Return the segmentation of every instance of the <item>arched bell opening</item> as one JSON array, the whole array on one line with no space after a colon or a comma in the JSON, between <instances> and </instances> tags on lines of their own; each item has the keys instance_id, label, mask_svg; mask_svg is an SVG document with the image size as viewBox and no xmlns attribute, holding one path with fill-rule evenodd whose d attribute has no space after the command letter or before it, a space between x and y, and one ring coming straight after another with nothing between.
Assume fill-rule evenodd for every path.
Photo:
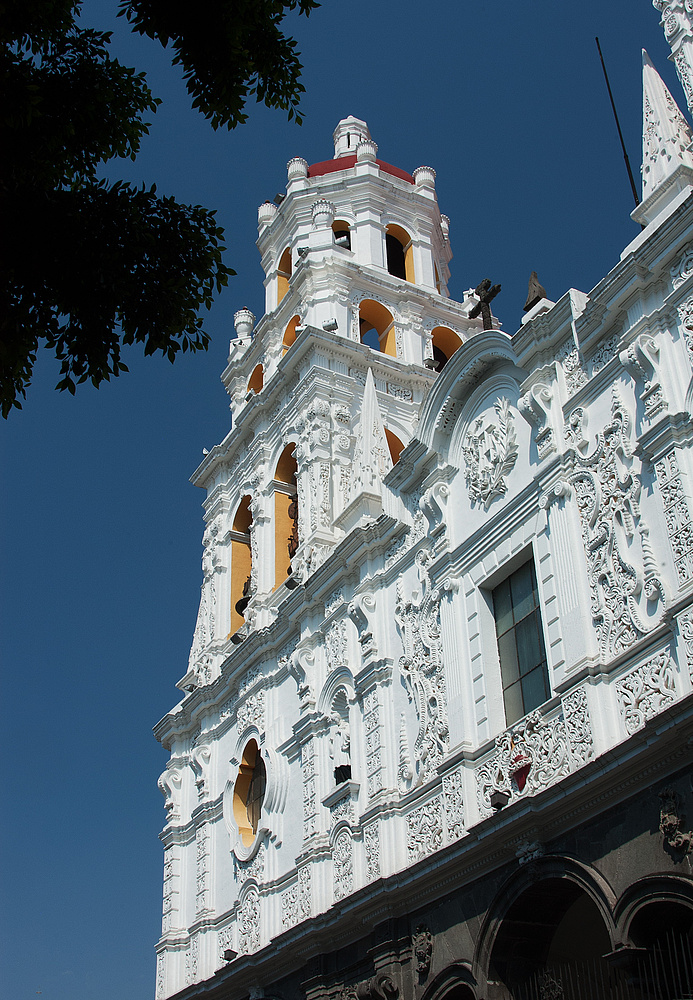
<instances>
[{"instance_id":1,"label":"arched bell opening","mask_svg":"<svg viewBox=\"0 0 693 1000\"><path fill-rule=\"evenodd\" d=\"M610 936L599 908L594 901L580 885L568 878L550 877L531 885L512 904L502 920L494 941L489 964L488 982L495 985L498 996L503 996L503 987L514 1000L524 1000L539 995L543 985L552 981L567 982L580 975L584 981L585 996L601 995L604 979L610 975L609 962L603 957L612 951Z\"/></svg>"},{"instance_id":2,"label":"arched bell opening","mask_svg":"<svg viewBox=\"0 0 693 1000\"><path fill-rule=\"evenodd\" d=\"M389 310L382 304L370 299L365 299L360 303L359 312L360 341L375 350L396 357L396 341L394 319Z\"/></svg>"},{"instance_id":3,"label":"arched bell opening","mask_svg":"<svg viewBox=\"0 0 693 1000\"><path fill-rule=\"evenodd\" d=\"M266 788L266 771L261 752L255 739L251 739L246 743L233 792L233 814L243 846L250 847L253 843L259 827Z\"/></svg>"},{"instance_id":4,"label":"arched bell opening","mask_svg":"<svg viewBox=\"0 0 693 1000\"><path fill-rule=\"evenodd\" d=\"M295 315L289 322L285 330L282 343L283 343L283 347L284 353L292 346L296 339L296 328L301 322L299 315Z\"/></svg>"},{"instance_id":5,"label":"arched bell opening","mask_svg":"<svg viewBox=\"0 0 693 1000\"><path fill-rule=\"evenodd\" d=\"M277 272L278 278L277 304L281 303L289 289L289 284L292 273L292 265L291 250L288 246L283 252L280 259Z\"/></svg>"},{"instance_id":6,"label":"arched bell opening","mask_svg":"<svg viewBox=\"0 0 693 1000\"><path fill-rule=\"evenodd\" d=\"M299 542L298 529L297 480L297 463L294 455L295 443L289 443L283 450L276 467L274 479L275 513L275 576L274 589L280 586L291 574L291 560L297 551Z\"/></svg>"},{"instance_id":7,"label":"arched bell opening","mask_svg":"<svg viewBox=\"0 0 693 1000\"><path fill-rule=\"evenodd\" d=\"M335 220L332 225L332 229L334 234L334 239L335 245L347 250L351 250L351 237L349 224L343 220Z\"/></svg>"},{"instance_id":8,"label":"arched bell opening","mask_svg":"<svg viewBox=\"0 0 693 1000\"><path fill-rule=\"evenodd\" d=\"M253 370L248 383L247 391L254 390L255 393L259 393L262 390L264 382L264 373L262 364L258 364Z\"/></svg>"},{"instance_id":9,"label":"arched bell opening","mask_svg":"<svg viewBox=\"0 0 693 1000\"><path fill-rule=\"evenodd\" d=\"M231 622L230 635L234 634L244 623L244 613L250 598L250 592L252 563L250 534L252 529L252 515L250 507L251 497L247 495L241 499L234 518L231 535Z\"/></svg>"},{"instance_id":10,"label":"arched bell opening","mask_svg":"<svg viewBox=\"0 0 693 1000\"><path fill-rule=\"evenodd\" d=\"M391 224L386 227L386 256L388 273L412 283L415 282L413 256L413 248L410 235L400 226Z\"/></svg>"},{"instance_id":11,"label":"arched bell opening","mask_svg":"<svg viewBox=\"0 0 693 1000\"><path fill-rule=\"evenodd\" d=\"M397 463L404 446L403 442L391 431L387 428L384 428L387 443L393 466Z\"/></svg>"},{"instance_id":12,"label":"arched bell opening","mask_svg":"<svg viewBox=\"0 0 693 1000\"><path fill-rule=\"evenodd\" d=\"M453 355L462 345L462 341L458 335L451 329L443 326L437 326L432 331L433 361L433 369L438 372L444 367Z\"/></svg>"}]
</instances>

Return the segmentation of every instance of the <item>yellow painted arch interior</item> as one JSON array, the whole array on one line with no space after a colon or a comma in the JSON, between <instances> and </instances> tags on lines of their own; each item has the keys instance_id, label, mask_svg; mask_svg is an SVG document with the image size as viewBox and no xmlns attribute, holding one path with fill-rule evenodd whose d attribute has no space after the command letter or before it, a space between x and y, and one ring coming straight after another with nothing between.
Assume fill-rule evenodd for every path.
<instances>
[{"instance_id":1,"label":"yellow painted arch interior","mask_svg":"<svg viewBox=\"0 0 693 1000\"><path fill-rule=\"evenodd\" d=\"M396 341L393 315L385 306L374 300L366 299L361 302L359 309L359 320L364 322L363 329L375 329L378 335L381 352L396 357Z\"/></svg>"},{"instance_id":2,"label":"yellow painted arch interior","mask_svg":"<svg viewBox=\"0 0 693 1000\"><path fill-rule=\"evenodd\" d=\"M242 844L246 847L252 846L255 835L249 820L247 805L248 795L257 758L258 746L255 740L251 739L245 747L237 778L233 789L233 815L241 837Z\"/></svg>"},{"instance_id":3,"label":"yellow painted arch interior","mask_svg":"<svg viewBox=\"0 0 693 1000\"><path fill-rule=\"evenodd\" d=\"M289 290L289 283L292 272L292 267L291 250L288 246L283 252L278 265L278 286L277 305L281 302Z\"/></svg>"},{"instance_id":4,"label":"yellow painted arch interior","mask_svg":"<svg viewBox=\"0 0 693 1000\"><path fill-rule=\"evenodd\" d=\"M434 346L438 347L449 360L452 356L462 345L462 341L458 335L452 330L444 326L437 326L432 331L432 338Z\"/></svg>"}]
</instances>

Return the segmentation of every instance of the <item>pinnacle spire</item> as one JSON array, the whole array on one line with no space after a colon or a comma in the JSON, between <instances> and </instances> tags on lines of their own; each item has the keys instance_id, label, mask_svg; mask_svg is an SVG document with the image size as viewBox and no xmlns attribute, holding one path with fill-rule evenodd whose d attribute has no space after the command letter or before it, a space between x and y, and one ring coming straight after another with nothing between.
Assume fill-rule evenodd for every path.
<instances>
[{"instance_id":1,"label":"pinnacle spire","mask_svg":"<svg viewBox=\"0 0 693 1000\"><path fill-rule=\"evenodd\" d=\"M655 68L647 52L643 48L643 144L642 189L643 200L652 195L657 188L671 176L680 164L693 168L693 156L690 151L693 136L691 130L668 89Z\"/></svg>"},{"instance_id":2,"label":"pinnacle spire","mask_svg":"<svg viewBox=\"0 0 693 1000\"><path fill-rule=\"evenodd\" d=\"M388 447L381 413L378 402L372 369L369 367L366 379L354 457L354 478L352 488L352 497L363 491L381 494L381 478L391 469L392 463Z\"/></svg>"}]
</instances>

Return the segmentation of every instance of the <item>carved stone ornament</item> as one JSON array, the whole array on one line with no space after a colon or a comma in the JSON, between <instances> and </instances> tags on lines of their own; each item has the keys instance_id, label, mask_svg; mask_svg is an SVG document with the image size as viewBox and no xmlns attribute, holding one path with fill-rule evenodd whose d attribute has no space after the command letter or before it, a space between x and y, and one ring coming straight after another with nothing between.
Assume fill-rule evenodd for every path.
<instances>
[{"instance_id":1,"label":"carved stone ornament","mask_svg":"<svg viewBox=\"0 0 693 1000\"><path fill-rule=\"evenodd\" d=\"M693 297L690 297L678 306L678 310L679 321L681 325L688 353L689 359L693 365Z\"/></svg>"},{"instance_id":2,"label":"carved stone ornament","mask_svg":"<svg viewBox=\"0 0 693 1000\"><path fill-rule=\"evenodd\" d=\"M578 690L565 697L558 716L544 718L538 710L531 713L498 736L494 753L478 767L476 772L478 805L482 817L492 813L491 797L494 792L502 792L511 800L533 794L554 783L586 762L593 754L593 744L584 691ZM567 718L575 709L577 715L567 723Z\"/></svg>"},{"instance_id":3,"label":"carved stone ornament","mask_svg":"<svg viewBox=\"0 0 693 1000\"><path fill-rule=\"evenodd\" d=\"M630 443L631 419L614 386L612 397L612 421L598 434L595 449L587 455L587 442L584 435L584 412L581 407L572 412L565 434L568 444L573 446L573 460L577 470L569 477L580 515L590 588L592 617L603 657L606 661L618 655L658 625L666 609L665 591L649 539L649 530L640 512L641 481L635 470Z\"/></svg>"},{"instance_id":4,"label":"carved stone ornament","mask_svg":"<svg viewBox=\"0 0 693 1000\"><path fill-rule=\"evenodd\" d=\"M675 665L669 653L660 653L644 664L631 671L623 679L616 683L616 692L627 732L630 736L639 729L650 719L661 712L676 700Z\"/></svg>"},{"instance_id":5,"label":"carved stone ornament","mask_svg":"<svg viewBox=\"0 0 693 1000\"><path fill-rule=\"evenodd\" d=\"M550 412L553 399L553 391L551 386L541 383L536 383L518 402L518 408L523 415L535 428L535 439L539 459L542 460L555 451L556 447L553 430L550 420Z\"/></svg>"},{"instance_id":6,"label":"carved stone ornament","mask_svg":"<svg viewBox=\"0 0 693 1000\"><path fill-rule=\"evenodd\" d=\"M343 829L336 838L333 849L333 879L335 900L341 899L350 894L353 890L352 838L348 830Z\"/></svg>"},{"instance_id":7,"label":"carved stone ornament","mask_svg":"<svg viewBox=\"0 0 693 1000\"><path fill-rule=\"evenodd\" d=\"M420 924L416 929L412 937L412 950L416 970L421 979L427 976L430 969L433 947L433 937L430 931L424 924Z\"/></svg>"},{"instance_id":8,"label":"carved stone ornament","mask_svg":"<svg viewBox=\"0 0 693 1000\"><path fill-rule=\"evenodd\" d=\"M693 576L693 528L689 506L678 463L676 451L673 449L655 462L657 481L664 509L665 519L679 585L685 585Z\"/></svg>"},{"instance_id":9,"label":"carved stone ornament","mask_svg":"<svg viewBox=\"0 0 693 1000\"><path fill-rule=\"evenodd\" d=\"M429 557L423 549L415 556L419 574L420 590L405 600L401 580L397 584L397 601L395 609L395 620L402 639L404 654L400 659L400 668L411 700L415 706L418 722L418 732L414 747L414 754L419 781L424 781L433 774L438 764L447 752L449 740L444 672L442 662L442 647L440 635L440 610L441 590L432 588L426 568Z\"/></svg>"},{"instance_id":10,"label":"carved stone ornament","mask_svg":"<svg viewBox=\"0 0 693 1000\"><path fill-rule=\"evenodd\" d=\"M666 787L658 793L661 803L659 828L664 838L665 843L672 851L688 854L693 850L693 832L684 832L685 820L682 810L681 799L672 787Z\"/></svg>"},{"instance_id":11,"label":"carved stone ornament","mask_svg":"<svg viewBox=\"0 0 693 1000\"><path fill-rule=\"evenodd\" d=\"M238 929L238 946L239 954L251 954L259 950L260 944L260 899L259 892L255 887L251 887L244 899L240 909Z\"/></svg>"},{"instance_id":12,"label":"carved stone ornament","mask_svg":"<svg viewBox=\"0 0 693 1000\"><path fill-rule=\"evenodd\" d=\"M413 863L430 855L442 847L442 806L440 797L437 797L415 809L407 815L407 845L409 861Z\"/></svg>"},{"instance_id":13,"label":"carved stone ornament","mask_svg":"<svg viewBox=\"0 0 693 1000\"><path fill-rule=\"evenodd\" d=\"M479 416L467 433L463 445L463 452L466 470L466 478L470 499L474 503L482 503L487 511L494 498L505 495L507 488L506 478L515 466L518 452L514 421L508 398L503 397L498 399L494 407L497 417L497 423L487 422L483 416Z\"/></svg>"}]
</instances>

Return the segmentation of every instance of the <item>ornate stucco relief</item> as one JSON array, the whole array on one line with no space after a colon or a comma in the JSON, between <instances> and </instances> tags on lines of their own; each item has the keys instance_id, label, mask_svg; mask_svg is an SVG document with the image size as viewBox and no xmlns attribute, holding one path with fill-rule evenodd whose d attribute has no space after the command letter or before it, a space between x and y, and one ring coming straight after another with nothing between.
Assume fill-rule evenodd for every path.
<instances>
[{"instance_id":1,"label":"ornate stucco relief","mask_svg":"<svg viewBox=\"0 0 693 1000\"><path fill-rule=\"evenodd\" d=\"M506 478L515 466L518 450L514 420L508 399L504 397L498 399L494 406L496 413L496 422L487 421L483 416L477 418L466 434L463 445L466 478L470 499L474 503L481 503L487 510L494 498L502 496L507 492Z\"/></svg>"},{"instance_id":2,"label":"ornate stucco relief","mask_svg":"<svg viewBox=\"0 0 693 1000\"><path fill-rule=\"evenodd\" d=\"M677 697L674 662L668 653L663 652L631 671L621 680L616 683L617 695L626 730L630 736L648 721L675 701Z\"/></svg>"},{"instance_id":3,"label":"ornate stucco relief","mask_svg":"<svg viewBox=\"0 0 693 1000\"><path fill-rule=\"evenodd\" d=\"M400 666L410 699L414 703L418 724L418 731L414 746L414 756L419 780L423 781L433 774L438 764L447 752L449 741L444 671L442 661L442 647L440 633L440 608L441 590L432 588L426 568L429 557L424 550L416 555L420 588L408 598L404 597L402 581L398 581L395 617L404 648L404 654L400 659Z\"/></svg>"},{"instance_id":4,"label":"ornate stucco relief","mask_svg":"<svg viewBox=\"0 0 693 1000\"><path fill-rule=\"evenodd\" d=\"M635 469L629 440L632 421L614 386L612 397L612 420L598 435L594 450L588 455L584 429L585 415L581 407L573 411L565 431L567 443L573 446L572 455L575 470L569 477L580 515L591 596L592 617L603 658L609 661L659 624L666 607L664 588L649 540L649 530L640 511L641 480Z\"/></svg>"},{"instance_id":5,"label":"ornate stucco relief","mask_svg":"<svg viewBox=\"0 0 693 1000\"><path fill-rule=\"evenodd\" d=\"M259 893L257 888L251 886L241 904L238 922L238 948L239 954L251 954L260 949L260 934L261 902Z\"/></svg>"},{"instance_id":6,"label":"ornate stucco relief","mask_svg":"<svg viewBox=\"0 0 693 1000\"><path fill-rule=\"evenodd\" d=\"M333 861L333 876L335 900L343 898L353 892L353 863L351 834L347 829L343 829L336 837L332 851Z\"/></svg>"},{"instance_id":7,"label":"ornate stucco relief","mask_svg":"<svg viewBox=\"0 0 693 1000\"><path fill-rule=\"evenodd\" d=\"M442 847L442 805L440 797L436 797L423 805L415 809L407 815L407 847L409 863L413 863L433 853Z\"/></svg>"},{"instance_id":8,"label":"ornate stucco relief","mask_svg":"<svg viewBox=\"0 0 693 1000\"><path fill-rule=\"evenodd\" d=\"M679 587L693 578L693 526L675 451L673 449L654 464L664 510L666 525L674 559Z\"/></svg>"},{"instance_id":9,"label":"ornate stucco relief","mask_svg":"<svg viewBox=\"0 0 693 1000\"><path fill-rule=\"evenodd\" d=\"M491 796L494 792L503 792L511 800L533 794L552 784L591 759L594 753L593 736L586 695L582 688L565 695L557 714L545 718L537 709L498 736L495 741L495 751L476 770L478 806L482 817L492 813Z\"/></svg>"}]
</instances>

